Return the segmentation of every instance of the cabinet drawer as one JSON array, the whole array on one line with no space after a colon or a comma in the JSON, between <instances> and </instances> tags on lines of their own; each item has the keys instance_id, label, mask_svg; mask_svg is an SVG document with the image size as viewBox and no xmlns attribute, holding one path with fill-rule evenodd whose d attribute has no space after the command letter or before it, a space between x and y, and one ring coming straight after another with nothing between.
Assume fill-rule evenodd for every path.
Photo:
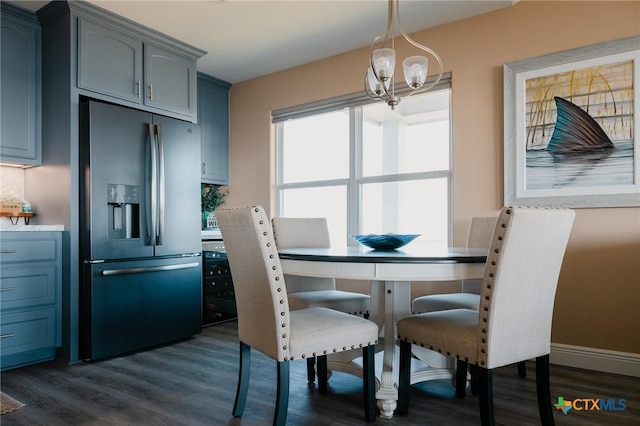
<instances>
[{"instance_id":1,"label":"cabinet drawer","mask_svg":"<svg viewBox=\"0 0 640 426\"><path fill-rule=\"evenodd\" d=\"M47 304L52 304L56 302L56 267L51 264L46 266L6 268L0 269L0 309L5 309L16 308Z\"/></svg>"},{"instance_id":2,"label":"cabinet drawer","mask_svg":"<svg viewBox=\"0 0 640 426\"><path fill-rule=\"evenodd\" d=\"M0 251L0 262L4 264L8 262L35 261L55 261L58 255L57 250L57 241L50 238L43 237L42 239L14 240L3 239Z\"/></svg>"},{"instance_id":3,"label":"cabinet drawer","mask_svg":"<svg viewBox=\"0 0 640 426\"><path fill-rule=\"evenodd\" d=\"M49 347L54 347L56 344L56 312L55 308L39 310L0 316L0 354L4 356L25 351L29 351Z\"/></svg>"}]
</instances>

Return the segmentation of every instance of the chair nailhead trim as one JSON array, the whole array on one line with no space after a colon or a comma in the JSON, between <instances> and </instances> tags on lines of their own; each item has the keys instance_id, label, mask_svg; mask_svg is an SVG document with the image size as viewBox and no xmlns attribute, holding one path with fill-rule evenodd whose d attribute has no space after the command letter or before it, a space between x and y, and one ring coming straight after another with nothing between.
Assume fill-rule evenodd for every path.
<instances>
[{"instance_id":1,"label":"chair nailhead trim","mask_svg":"<svg viewBox=\"0 0 640 426\"><path fill-rule=\"evenodd\" d=\"M264 224L264 222L265 221L261 220L259 222L260 225Z\"/></svg>"},{"instance_id":2,"label":"chair nailhead trim","mask_svg":"<svg viewBox=\"0 0 640 426\"><path fill-rule=\"evenodd\" d=\"M274 278L276 279L274 280L279 281L280 279L280 277L278 276Z\"/></svg>"},{"instance_id":3,"label":"chair nailhead trim","mask_svg":"<svg viewBox=\"0 0 640 426\"><path fill-rule=\"evenodd\" d=\"M323 353L325 356L327 354L327 350L324 350Z\"/></svg>"},{"instance_id":4,"label":"chair nailhead trim","mask_svg":"<svg viewBox=\"0 0 640 426\"><path fill-rule=\"evenodd\" d=\"M283 328L287 327L286 326L285 322L284 324L283 322L281 326L283 327L281 328Z\"/></svg>"},{"instance_id":5,"label":"chair nailhead trim","mask_svg":"<svg viewBox=\"0 0 640 426\"><path fill-rule=\"evenodd\" d=\"M303 353L301 356L302 359L305 359L306 357L305 353L304 355Z\"/></svg>"},{"instance_id":6,"label":"chair nailhead trim","mask_svg":"<svg viewBox=\"0 0 640 426\"><path fill-rule=\"evenodd\" d=\"M285 316L285 312L281 312L281 316Z\"/></svg>"},{"instance_id":7,"label":"chair nailhead trim","mask_svg":"<svg viewBox=\"0 0 640 426\"><path fill-rule=\"evenodd\" d=\"M277 291L280 292L281 292L281 288L277 288Z\"/></svg>"},{"instance_id":8,"label":"chair nailhead trim","mask_svg":"<svg viewBox=\"0 0 640 426\"><path fill-rule=\"evenodd\" d=\"M287 350L287 346L285 346L287 345L283 346L283 350Z\"/></svg>"},{"instance_id":9,"label":"chair nailhead trim","mask_svg":"<svg viewBox=\"0 0 640 426\"><path fill-rule=\"evenodd\" d=\"M272 255L271 253L269 256L270 259L273 259L274 257L273 253Z\"/></svg>"},{"instance_id":10,"label":"chair nailhead trim","mask_svg":"<svg viewBox=\"0 0 640 426\"><path fill-rule=\"evenodd\" d=\"M286 338L286 336L288 335L284 334L283 333L282 338Z\"/></svg>"},{"instance_id":11,"label":"chair nailhead trim","mask_svg":"<svg viewBox=\"0 0 640 426\"><path fill-rule=\"evenodd\" d=\"M336 347L335 349L334 347L333 352L336 353L337 351Z\"/></svg>"}]
</instances>

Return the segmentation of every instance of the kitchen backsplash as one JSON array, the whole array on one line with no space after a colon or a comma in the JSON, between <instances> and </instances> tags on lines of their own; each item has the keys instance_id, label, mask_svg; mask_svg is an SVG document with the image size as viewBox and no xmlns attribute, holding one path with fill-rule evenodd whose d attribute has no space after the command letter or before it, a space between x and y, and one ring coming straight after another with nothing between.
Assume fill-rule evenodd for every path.
<instances>
[{"instance_id":1,"label":"kitchen backsplash","mask_svg":"<svg viewBox=\"0 0 640 426\"><path fill-rule=\"evenodd\" d=\"M24 170L25 169L7 166L0 166L0 201L23 201L25 197L24 192ZM10 220L7 216L0 218L0 225L11 225Z\"/></svg>"}]
</instances>

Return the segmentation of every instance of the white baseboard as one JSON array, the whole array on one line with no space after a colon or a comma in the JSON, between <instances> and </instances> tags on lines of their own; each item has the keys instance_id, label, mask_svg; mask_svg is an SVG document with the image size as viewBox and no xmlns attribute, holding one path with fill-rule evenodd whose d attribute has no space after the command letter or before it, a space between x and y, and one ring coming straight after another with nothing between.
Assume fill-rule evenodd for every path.
<instances>
[{"instance_id":1,"label":"white baseboard","mask_svg":"<svg viewBox=\"0 0 640 426\"><path fill-rule=\"evenodd\" d=\"M553 364L598 371L636 377L640 377L640 354L631 353L584 347L563 344L551 343L550 363Z\"/></svg>"}]
</instances>

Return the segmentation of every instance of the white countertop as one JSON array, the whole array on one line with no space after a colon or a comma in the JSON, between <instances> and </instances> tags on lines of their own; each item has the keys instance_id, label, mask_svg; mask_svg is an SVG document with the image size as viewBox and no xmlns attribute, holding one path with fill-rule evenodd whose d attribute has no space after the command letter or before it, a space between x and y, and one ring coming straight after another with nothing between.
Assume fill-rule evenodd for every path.
<instances>
[{"instance_id":1,"label":"white countertop","mask_svg":"<svg viewBox=\"0 0 640 426\"><path fill-rule=\"evenodd\" d=\"M21 223L16 225L6 224L2 223L4 224L0 224L0 232L28 231L64 231L64 225L26 225Z\"/></svg>"}]
</instances>

